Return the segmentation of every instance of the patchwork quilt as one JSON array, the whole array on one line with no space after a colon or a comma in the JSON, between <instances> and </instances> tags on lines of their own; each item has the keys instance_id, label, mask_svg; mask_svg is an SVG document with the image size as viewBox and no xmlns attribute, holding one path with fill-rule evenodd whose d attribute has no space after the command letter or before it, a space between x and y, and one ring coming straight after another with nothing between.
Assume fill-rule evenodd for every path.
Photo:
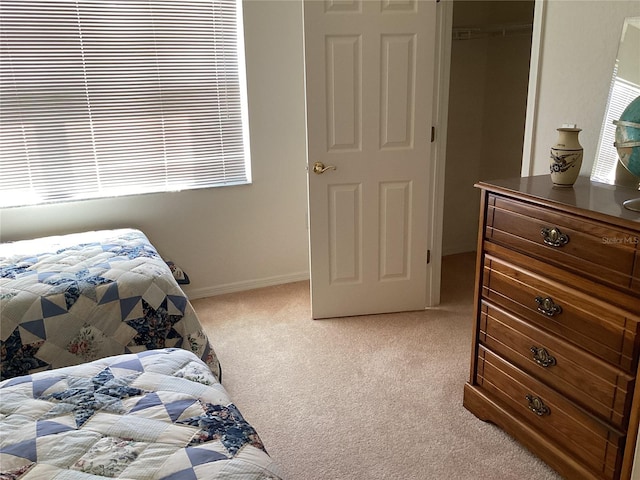
<instances>
[{"instance_id":1,"label":"patchwork quilt","mask_svg":"<svg viewBox=\"0 0 640 480\"><path fill-rule=\"evenodd\" d=\"M209 366L216 377L220 379L220 366L193 308L165 262L142 232L133 228L87 232L0 244L0 380L44 370L78 364L104 357L125 353L134 353L157 348L179 347L193 352Z\"/></svg>"},{"instance_id":2,"label":"patchwork quilt","mask_svg":"<svg viewBox=\"0 0 640 480\"><path fill-rule=\"evenodd\" d=\"M123 480L201 480L231 479L256 480L279 479L278 469L265 450L257 433L244 419L207 366L192 353L182 349L164 349L121 355L83 364L9 379L0 384L0 480L104 480L108 478Z\"/></svg>"}]
</instances>

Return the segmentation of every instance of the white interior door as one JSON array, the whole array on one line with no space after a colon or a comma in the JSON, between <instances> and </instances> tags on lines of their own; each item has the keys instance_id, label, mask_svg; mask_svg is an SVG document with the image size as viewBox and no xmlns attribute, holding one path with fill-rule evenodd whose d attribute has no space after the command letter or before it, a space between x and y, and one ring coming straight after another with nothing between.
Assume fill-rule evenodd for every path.
<instances>
[{"instance_id":1,"label":"white interior door","mask_svg":"<svg viewBox=\"0 0 640 480\"><path fill-rule=\"evenodd\" d=\"M436 0L304 0L304 23L309 177L308 181L311 273L312 316L319 318L424 309L427 303L427 256L429 232L432 111L436 36ZM315 162L321 162L327 169L322 173L314 173Z\"/></svg>"}]
</instances>

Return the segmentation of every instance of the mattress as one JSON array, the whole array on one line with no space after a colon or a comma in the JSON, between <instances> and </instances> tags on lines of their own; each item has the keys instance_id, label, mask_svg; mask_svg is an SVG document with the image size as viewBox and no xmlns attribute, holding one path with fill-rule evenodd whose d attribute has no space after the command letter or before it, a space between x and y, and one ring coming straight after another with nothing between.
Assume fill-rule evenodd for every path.
<instances>
[{"instance_id":1,"label":"mattress","mask_svg":"<svg viewBox=\"0 0 640 480\"><path fill-rule=\"evenodd\" d=\"M224 479L263 480L279 478L278 468L266 451L256 431L243 417L208 367L191 352L181 349L160 349L131 354L124 354L78 365L5 380L0 386L0 478L10 480L95 480L109 478L123 480L209 480Z\"/></svg>"},{"instance_id":2,"label":"mattress","mask_svg":"<svg viewBox=\"0 0 640 480\"><path fill-rule=\"evenodd\" d=\"M177 347L192 351L208 365L216 377L220 379L220 365L213 349L190 303L165 262L143 232L135 229L118 229L86 232L0 244L0 380L45 370L78 364L104 357L161 348Z\"/></svg>"}]
</instances>

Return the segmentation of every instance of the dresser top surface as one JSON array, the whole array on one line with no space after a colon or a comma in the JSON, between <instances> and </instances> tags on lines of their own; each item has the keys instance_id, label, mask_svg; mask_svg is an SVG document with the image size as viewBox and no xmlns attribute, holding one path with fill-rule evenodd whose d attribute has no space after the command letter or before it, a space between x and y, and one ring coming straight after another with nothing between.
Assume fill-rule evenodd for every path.
<instances>
[{"instance_id":1,"label":"dresser top surface","mask_svg":"<svg viewBox=\"0 0 640 480\"><path fill-rule=\"evenodd\" d=\"M549 174L529 177L517 177L506 179L479 182L476 186L483 189L497 193L508 194L512 196L539 204L563 209L573 213L591 216L632 229L640 229L640 213L631 211L623 207L623 202L628 199L640 197L640 191L629 188L593 182L587 177L579 177L573 187L557 187L552 184Z\"/></svg>"}]
</instances>

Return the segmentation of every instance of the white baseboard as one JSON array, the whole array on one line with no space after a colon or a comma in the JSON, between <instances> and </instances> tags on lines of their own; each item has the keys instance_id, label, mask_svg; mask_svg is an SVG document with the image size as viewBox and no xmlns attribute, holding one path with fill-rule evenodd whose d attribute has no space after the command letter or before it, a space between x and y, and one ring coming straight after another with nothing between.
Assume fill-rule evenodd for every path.
<instances>
[{"instance_id":1,"label":"white baseboard","mask_svg":"<svg viewBox=\"0 0 640 480\"><path fill-rule=\"evenodd\" d=\"M186 287L183 288L189 299L195 299L208 297L249 290L300 281L309 280L309 271L295 273L258 279L244 281L215 286L199 288L195 289Z\"/></svg>"}]
</instances>

